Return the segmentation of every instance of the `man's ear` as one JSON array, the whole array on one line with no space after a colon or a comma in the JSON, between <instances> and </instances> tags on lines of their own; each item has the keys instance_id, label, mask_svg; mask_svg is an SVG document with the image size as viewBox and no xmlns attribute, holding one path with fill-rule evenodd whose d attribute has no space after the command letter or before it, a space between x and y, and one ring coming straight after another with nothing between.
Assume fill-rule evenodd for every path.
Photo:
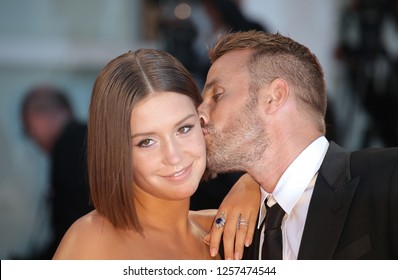
<instances>
[{"instance_id":1,"label":"man's ear","mask_svg":"<svg viewBox=\"0 0 398 280\"><path fill-rule=\"evenodd\" d=\"M265 91L263 97L264 107L267 113L272 113L280 108L284 105L288 98L289 94L289 87L286 81L280 78L278 78L271 82L269 86L263 89L261 89Z\"/></svg>"}]
</instances>

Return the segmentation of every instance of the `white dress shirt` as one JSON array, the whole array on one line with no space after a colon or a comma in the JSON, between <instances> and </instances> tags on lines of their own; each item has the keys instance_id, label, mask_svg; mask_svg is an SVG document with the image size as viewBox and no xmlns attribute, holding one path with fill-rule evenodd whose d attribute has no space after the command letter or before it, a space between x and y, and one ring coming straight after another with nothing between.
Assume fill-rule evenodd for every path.
<instances>
[{"instance_id":1,"label":"white dress shirt","mask_svg":"<svg viewBox=\"0 0 398 280\"><path fill-rule=\"evenodd\" d=\"M282 221L283 260L296 260L297 258L306 219L310 201L319 169L329 146L329 143L326 138L322 136L314 141L304 150L300 154L290 165L282 175L275 188L272 194L268 193L261 187L262 200L259 217L258 228L266 215L266 209L263 202L269 197L271 202L274 201L278 203L286 213ZM260 249L262 246L264 233L262 231L260 242ZM260 250L259 257L261 260L261 248Z\"/></svg>"}]
</instances>

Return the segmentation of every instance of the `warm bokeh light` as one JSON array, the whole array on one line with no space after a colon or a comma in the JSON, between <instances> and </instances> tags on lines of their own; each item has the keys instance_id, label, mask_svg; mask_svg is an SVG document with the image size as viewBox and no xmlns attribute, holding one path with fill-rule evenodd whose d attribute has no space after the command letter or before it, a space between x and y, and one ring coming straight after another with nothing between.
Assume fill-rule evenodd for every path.
<instances>
[{"instance_id":1,"label":"warm bokeh light","mask_svg":"<svg viewBox=\"0 0 398 280\"><path fill-rule=\"evenodd\" d=\"M179 19L183 20L189 18L191 14L191 7L189 4L185 3L181 3L177 5L174 11L175 16Z\"/></svg>"}]
</instances>

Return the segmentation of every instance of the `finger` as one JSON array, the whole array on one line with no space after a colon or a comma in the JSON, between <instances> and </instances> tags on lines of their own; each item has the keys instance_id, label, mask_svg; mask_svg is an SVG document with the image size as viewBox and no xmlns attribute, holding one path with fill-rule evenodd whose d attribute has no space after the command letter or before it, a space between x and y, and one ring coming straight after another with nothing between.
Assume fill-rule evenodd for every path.
<instances>
[{"instance_id":1,"label":"finger","mask_svg":"<svg viewBox=\"0 0 398 280\"><path fill-rule=\"evenodd\" d=\"M224 231L224 226L226 221L226 217L223 211L221 214L217 214L211 230L210 233L210 243L209 241L210 247L210 254L213 258L214 257L218 254L220 242ZM224 219L224 223L223 221L219 219Z\"/></svg>"},{"instance_id":2,"label":"finger","mask_svg":"<svg viewBox=\"0 0 398 280\"><path fill-rule=\"evenodd\" d=\"M203 242L208 245L210 245L210 233L209 233L203 238Z\"/></svg>"},{"instance_id":3,"label":"finger","mask_svg":"<svg viewBox=\"0 0 398 280\"><path fill-rule=\"evenodd\" d=\"M236 226L237 230L236 229L235 247L234 258L235 260L239 260L242 258L245 244L245 240L248 228L247 220L242 220L242 218L238 218L238 221Z\"/></svg>"},{"instance_id":4,"label":"finger","mask_svg":"<svg viewBox=\"0 0 398 280\"><path fill-rule=\"evenodd\" d=\"M234 215L229 215L229 219L227 221L224 229L223 240L224 254L224 258L227 260L232 260L234 259L234 255L235 239L236 231L237 217Z\"/></svg>"},{"instance_id":5,"label":"finger","mask_svg":"<svg viewBox=\"0 0 398 280\"><path fill-rule=\"evenodd\" d=\"M254 234L257 224L257 215L250 215L248 220L248 224L246 233L245 242L244 242L246 247L249 247L252 243L253 238Z\"/></svg>"}]
</instances>

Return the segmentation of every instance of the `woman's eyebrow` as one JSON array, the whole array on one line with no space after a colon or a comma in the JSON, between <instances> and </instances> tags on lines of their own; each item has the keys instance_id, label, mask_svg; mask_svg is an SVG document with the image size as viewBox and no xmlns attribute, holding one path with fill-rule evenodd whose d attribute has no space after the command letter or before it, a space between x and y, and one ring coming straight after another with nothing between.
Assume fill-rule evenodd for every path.
<instances>
[{"instance_id":1,"label":"woman's eyebrow","mask_svg":"<svg viewBox=\"0 0 398 280\"><path fill-rule=\"evenodd\" d=\"M191 118L197 116L194 114L190 114L188 115L179 121L174 125L174 127L178 127L179 126L186 121ZM148 132L139 133L135 133L130 137L132 138L146 136L155 134L155 132L150 131Z\"/></svg>"}]
</instances>

